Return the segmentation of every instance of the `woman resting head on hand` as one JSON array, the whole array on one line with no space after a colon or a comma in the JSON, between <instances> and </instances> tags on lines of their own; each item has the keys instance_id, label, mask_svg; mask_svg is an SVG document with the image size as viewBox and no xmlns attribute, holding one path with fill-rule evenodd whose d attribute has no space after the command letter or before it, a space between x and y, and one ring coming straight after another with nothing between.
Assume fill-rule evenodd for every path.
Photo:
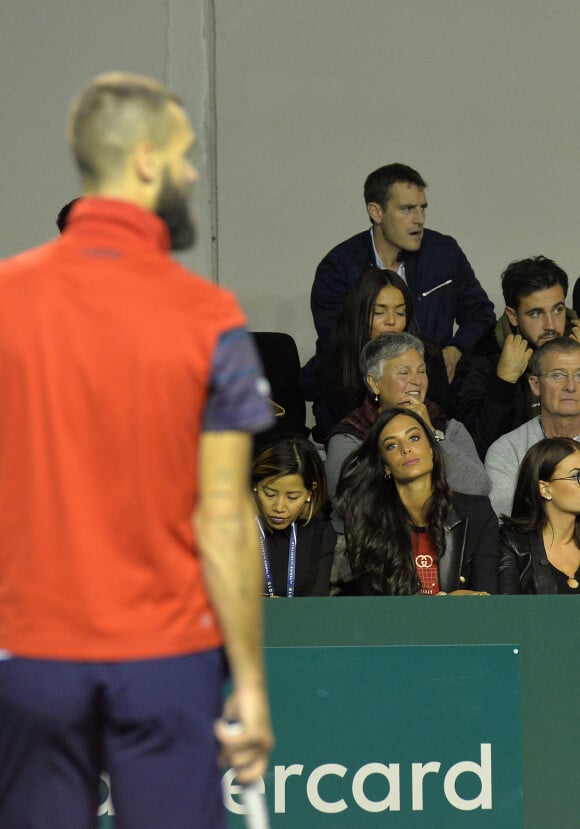
<instances>
[{"instance_id":1,"label":"woman resting head on hand","mask_svg":"<svg viewBox=\"0 0 580 829\"><path fill-rule=\"evenodd\" d=\"M394 334L404 332L418 336L414 313L412 297L406 282L397 273L374 267L363 272L349 292L336 323L332 351L319 357L317 371L318 390L327 410L328 421L325 438L334 426L354 408L362 405L367 393L364 378L360 373L359 359L363 346L383 334ZM449 414L453 411L454 403L441 348L434 343L422 343L431 383L431 398Z\"/></svg>"},{"instance_id":2,"label":"woman resting head on hand","mask_svg":"<svg viewBox=\"0 0 580 829\"><path fill-rule=\"evenodd\" d=\"M497 593L498 541L498 523L487 497L450 492L439 447L431 430L414 410L403 408L391 408L381 413L358 449L346 460L338 487L338 504L344 516L346 547L354 579L343 585L342 593L365 595L408 595L418 593L426 595L456 592Z\"/></svg>"},{"instance_id":3,"label":"woman resting head on hand","mask_svg":"<svg viewBox=\"0 0 580 829\"><path fill-rule=\"evenodd\" d=\"M303 596L328 595L330 574L336 537L329 520L325 518L322 512L326 499L326 482L323 463L314 444L302 437L277 438L262 449L254 461L252 468L252 484L257 510L265 583L265 594L269 596Z\"/></svg>"},{"instance_id":4,"label":"woman resting head on hand","mask_svg":"<svg viewBox=\"0 0 580 829\"><path fill-rule=\"evenodd\" d=\"M362 406L352 412L337 425L328 442L326 464L329 493L334 505L338 478L344 460L363 439L382 411L396 407L404 408L419 415L440 445L444 459L447 478L450 486L455 491L478 495L487 495L490 490L490 482L472 439L462 423L454 419L448 419L443 411L427 397L429 384L423 343L411 334L403 333L381 334L365 346L360 357L360 371L374 400L369 395ZM336 513L332 517L338 532L342 531L342 523Z\"/></svg>"}]
</instances>

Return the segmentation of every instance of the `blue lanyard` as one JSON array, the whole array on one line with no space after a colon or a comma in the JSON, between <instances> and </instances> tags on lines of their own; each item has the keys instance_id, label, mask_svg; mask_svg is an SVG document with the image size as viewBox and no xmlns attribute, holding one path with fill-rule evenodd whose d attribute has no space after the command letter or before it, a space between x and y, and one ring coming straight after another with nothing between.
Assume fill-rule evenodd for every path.
<instances>
[{"instance_id":1,"label":"blue lanyard","mask_svg":"<svg viewBox=\"0 0 580 829\"><path fill-rule=\"evenodd\" d=\"M295 521L291 526L291 530L289 546L288 561L287 588L287 597L294 597L297 539ZM263 562L267 593L269 597L275 597L272 573L267 550L265 531L259 519L256 516L256 520L259 530L259 534L260 546Z\"/></svg>"}]
</instances>

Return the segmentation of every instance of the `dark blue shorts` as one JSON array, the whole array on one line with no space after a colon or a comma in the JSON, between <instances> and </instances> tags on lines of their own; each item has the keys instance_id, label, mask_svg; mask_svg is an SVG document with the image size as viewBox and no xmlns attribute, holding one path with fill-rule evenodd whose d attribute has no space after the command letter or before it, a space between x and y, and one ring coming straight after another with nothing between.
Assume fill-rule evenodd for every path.
<instances>
[{"instance_id":1,"label":"dark blue shorts","mask_svg":"<svg viewBox=\"0 0 580 829\"><path fill-rule=\"evenodd\" d=\"M109 772L116 829L226 829L213 723L221 712L225 663L221 649L207 652L179 657L111 663L78 662L14 658L0 661L0 827L7 829L96 829L101 770Z\"/></svg>"}]
</instances>

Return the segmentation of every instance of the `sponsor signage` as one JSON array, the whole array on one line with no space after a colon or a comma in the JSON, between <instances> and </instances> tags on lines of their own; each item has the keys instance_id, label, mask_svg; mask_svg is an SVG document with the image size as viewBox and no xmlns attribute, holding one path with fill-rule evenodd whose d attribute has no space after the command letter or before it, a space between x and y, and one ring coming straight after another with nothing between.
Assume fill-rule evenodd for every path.
<instances>
[{"instance_id":1,"label":"sponsor signage","mask_svg":"<svg viewBox=\"0 0 580 829\"><path fill-rule=\"evenodd\" d=\"M518 646L339 647L267 648L267 664L277 742L264 783L273 828L293 827L348 829L385 826L394 829L469 829L477 827L516 829L522 826L521 715L520 657ZM244 826L238 785L230 772L224 776L224 801L229 812L231 829Z\"/></svg>"},{"instance_id":2,"label":"sponsor signage","mask_svg":"<svg viewBox=\"0 0 580 829\"><path fill-rule=\"evenodd\" d=\"M276 743L264 784L273 829L304 827L419 829L513 829L522 828L521 694L519 646L511 645L461 646L297 647L265 649ZM229 829L245 827L239 786L230 770L222 778ZM113 828L113 806L105 777L102 788L99 829Z\"/></svg>"}]
</instances>

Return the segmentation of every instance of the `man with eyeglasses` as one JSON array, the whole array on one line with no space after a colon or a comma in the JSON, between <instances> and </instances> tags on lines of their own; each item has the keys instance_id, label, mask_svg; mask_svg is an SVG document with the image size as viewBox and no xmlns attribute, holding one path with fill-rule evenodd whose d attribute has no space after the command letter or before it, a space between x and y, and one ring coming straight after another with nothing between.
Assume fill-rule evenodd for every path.
<instances>
[{"instance_id":1,"label":"man with eyeglasses","mask_svg":"<svg viewBox=\"0 0 580 829\"><path fill-rule=\"evenodd\" d=\"M512 262L501 275L502 291L505 302L505 310L495 326L490 329L473 352L465 354L458 366L454 385L456 408L455 415L466 427L472 436L482 460L493 441L538 414L538 402L531 389L527 377L530 361L535 350L556 337L568 335L580 340L579 324L574 310L565 307L568 284L567 274L554 261L543 256L536 256Z\"/></svg>"},{"instance_id":2,"label":"man with eyeglasses","mask_svg":"<svg viewBox=\"0 0 580 829\"><path fill-rule=\"evenodd\" d=\"M570 337L557 337L548 342L533 353L529 366L529 383L531 391L539 400L539 414L498 439L490 446L485 459L485 467L492 483L490 499L496 513L510 515L519 466L527 450L544 437L570 437L580 442L580 342Z\"/></svg>"}]
</instances>

